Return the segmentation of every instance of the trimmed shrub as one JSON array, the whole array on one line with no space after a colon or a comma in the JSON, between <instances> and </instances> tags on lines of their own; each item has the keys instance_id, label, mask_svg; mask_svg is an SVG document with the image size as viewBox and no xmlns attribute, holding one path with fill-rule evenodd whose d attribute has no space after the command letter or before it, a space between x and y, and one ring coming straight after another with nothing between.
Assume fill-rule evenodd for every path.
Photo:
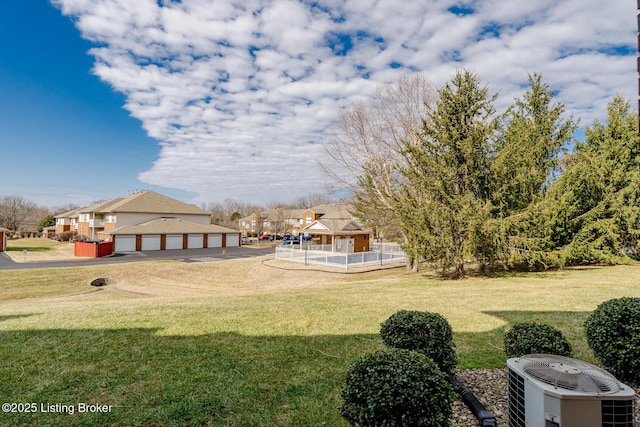
<instances>
[{"instance_id":1,"label":"trimmed shrub","mask_svg":"<svg viewBox=\"0 0 640 427\"><path fill-rule=\"evenodd\" d=\"M76 237L76 232L74 231L67 231L57 234L58 240L61 241L66 242L64 241L69 241L75 237Z\"/></svg>"},{"instance_id":2,"label":"trimmed shrub","mask_svg":"<svg viewBox=\"0 0 640 427\"><path fill-rule=\"evenodd\" d=\"M623 297L623 298L609 300L602 303L592 312L584 323L588 344L593 351L595 356L605 368L620 379L636 382L640 382L640 298Z\"/></svg>"},{"instance_id":3,"label":"trimmed shrub","mask_svg":"<svg viewBox=\"0 0 640 427\"><path fill-rule=\"evenodd\" d=\"M504 339L504 350L508 358L538 353L543 354L550 354L571 357L573 356L573 350L571 345L559 330L545 324L541 324L533 322L516 323L511 329L506 332Z\"/></svg>"},{"instance_id":4,"label":"trimmed shrub","mask_svg":"<svg viewBox=\"0 0 640 427\"><path fill-rule=\"evenodd\" d=\"M451 326L444 317L437 313L414 311L400 310L382 323L380 333L382 340L387 347L420 351L435 362L443 372L451 376L456 366L456 357Z\"/></svg>"},{"instance_id":5,"label":"trimmed shrub","mask_svg":"<svg viewBox=\"0 0 640 427\"><path fill-rule=\"evenodd\" d=\"M340 410L342 415L351 425L365 427L383 426L390 427L397 426L446 427L450 425L449 420L452 410L452 387L447 377L432 360L419 352L397 349L386 349L367 355L350 367L347 373L346 382L341 391L342 403Z\"/></svg>"}]
</instances>

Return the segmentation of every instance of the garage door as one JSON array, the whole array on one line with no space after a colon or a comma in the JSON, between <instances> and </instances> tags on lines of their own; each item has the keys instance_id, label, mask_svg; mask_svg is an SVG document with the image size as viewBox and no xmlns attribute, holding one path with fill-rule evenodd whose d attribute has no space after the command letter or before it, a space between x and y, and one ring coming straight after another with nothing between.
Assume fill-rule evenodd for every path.
<instances>
[{"instance_id":1,"label":"garage door","mask_svg":"<svg viewBox=\"0 0 640 427\"><path fill-rule=\"evenodd\" d=\"M166 248L167 250L174 249L182 249L183 247L183 236L181 235L167 235L166 240Z\"/></svg>"},{"instance_id":2,"label":"garage door","mask_svg":"<svg viewBox=\"0 0 640 427\"><path fill-rule=\"evenodd\" d=\"M209 234L208 237L208 247L211 248L221 247L222 245L222 235L220 234Z\"/></svg>"},{"instance_id":3,"label":"garage door","mask_svg":"<svg viewBox=\"0 0 640 427\"><path fill-rule=\"evenodd\" d=\"M115 236L115 252L134 252L136 249L136 236Z\"/></svg>"},{"instance_id":4,"label":"garage door","mask_svg":"<svg viewBox=\"0 0 640 427\"><path fill-rule=\"evenodd\" d=\"M239 245L239 234L227 234L226 237L226 246L229 247L234 247Z\"/></svg>"},{"instance_id":5,"label":"garage door","mask_svg":"<svg viewBox=\"0 0 640 427\"><path fill-rule=\"evenodd\" d=\"M188 235L188 248L190 249L194 249L203 248L203 235L201 234L192 234Z\"/></svg>"},{"instance_id":6,"label":"garage door","mask_svg":"<svg viewBox=\"0 0 640 427\"><path fill-rule=\"evenodd\" d=\"M141 249L144 251L151 250L160 250L161 245L160 240L160 235L143 235L142 238L142 245Z\"/></svg>"}]
</instances>

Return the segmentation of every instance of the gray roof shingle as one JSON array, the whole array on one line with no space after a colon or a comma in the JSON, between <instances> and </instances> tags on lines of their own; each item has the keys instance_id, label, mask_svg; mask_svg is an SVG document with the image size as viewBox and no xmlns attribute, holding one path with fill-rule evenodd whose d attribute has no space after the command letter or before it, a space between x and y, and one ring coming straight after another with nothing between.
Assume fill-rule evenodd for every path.
<instances>
[{"instance_id":1,"label":"gray roof shingle","mask_svg":"<svg viewBox=\"0 0 640 427\"><path fill-rule=\"evenodd\" d=\"M133 235L166 234L209 234L236 233L240 231L212 224L201 224L190 221L169 217L163 217L139 224L120 227L110 230L100 232L112 235Z\"/></svg>"}]
</instances>

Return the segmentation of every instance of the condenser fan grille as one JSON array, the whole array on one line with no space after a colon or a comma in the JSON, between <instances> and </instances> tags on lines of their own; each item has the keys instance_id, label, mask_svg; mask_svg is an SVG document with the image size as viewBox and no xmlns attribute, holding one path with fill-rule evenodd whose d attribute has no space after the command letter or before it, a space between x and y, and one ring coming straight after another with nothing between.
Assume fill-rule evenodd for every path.
<instances>
[{"instance_id":1,"label":"condenser fan grille","mask_svg":"<svg viewBox=\"0 0 640 427\"><path fill-rule=\"evenodd\" d=\"M591 364L577 360L560 356L538 355L529 355L521 358L520 360L523 371L532 377L538 380L558 388L575 391L579 391L588 394L596 395L614 393L621 389L616 379L609 373Z\"/></svg>"}]
</instances>

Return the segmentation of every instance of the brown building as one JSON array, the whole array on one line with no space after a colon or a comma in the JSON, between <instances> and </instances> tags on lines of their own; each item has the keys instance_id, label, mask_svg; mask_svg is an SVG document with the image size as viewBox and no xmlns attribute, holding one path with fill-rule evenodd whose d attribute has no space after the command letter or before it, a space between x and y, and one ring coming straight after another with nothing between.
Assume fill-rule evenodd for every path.
<instances>
[{"instance_id":1,"label":"brown building","mask_svg":"<svg viewBox=\"0 0 640 427\"><path fill-rule=\"evenodd\" d=\"M331 245L332 252L343 252L347 253L358 252L366 252L370 250L370 243L371 231L365 228L355 221L347 219L340 219L322 218L313 222L303 229L303 233L313 238L314 244Z\"/></svg>"},{"instance_id":2,"label":"brown building","mask_svg":"<svg viewBox=\"0 0 640 427\"><path fill-rule=\"evenodd\" d=\"M0 252L2 252L6 251L6 239L8 230L4 228L0 228Z\"/></svg>"}]
</instances>

